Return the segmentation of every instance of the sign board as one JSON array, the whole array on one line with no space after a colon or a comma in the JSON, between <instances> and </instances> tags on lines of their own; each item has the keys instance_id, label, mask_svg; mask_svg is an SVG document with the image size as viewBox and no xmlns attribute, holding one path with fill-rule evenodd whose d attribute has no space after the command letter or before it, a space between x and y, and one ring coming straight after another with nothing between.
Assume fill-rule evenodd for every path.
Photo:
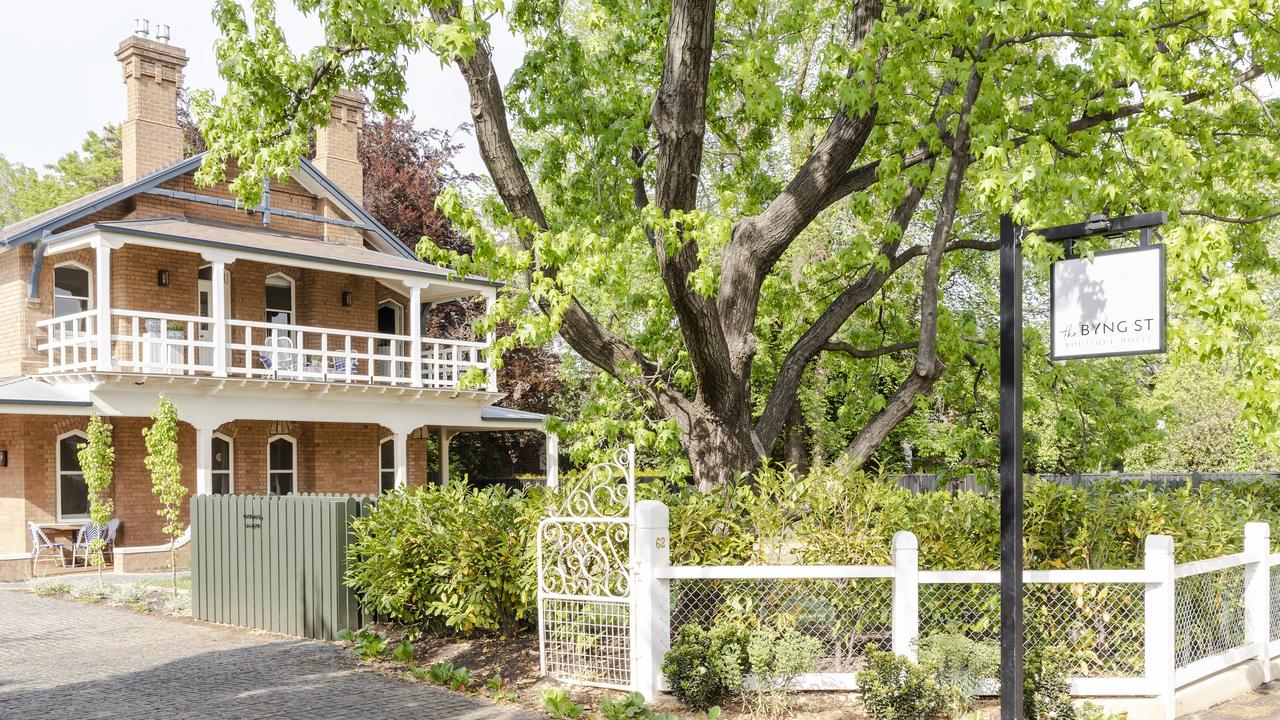
<instances>
[{"instance_id":1,"label":"sign board","mask_svg":"<svg viewBox=\"0 0 1280 720\"><path fill-rule=\"evenodd\" d=\"M1091 260L1082 258L1057 261L1051 267L1050 309L1051 356L1054 360L1159 353L1165 352L1165 247L1161 244L1096 252Z\"/></svg>"}]
</instances>

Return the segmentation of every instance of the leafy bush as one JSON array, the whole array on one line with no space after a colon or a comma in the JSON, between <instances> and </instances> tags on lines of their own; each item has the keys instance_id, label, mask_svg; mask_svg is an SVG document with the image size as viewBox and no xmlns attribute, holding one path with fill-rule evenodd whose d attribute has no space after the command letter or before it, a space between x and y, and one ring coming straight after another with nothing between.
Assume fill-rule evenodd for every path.
<instances>
[{"instance_id":1,"label":"leafy bush","mask_svg":"<svg viewBox=\"0 0 1280 720\"><path fill-rule=\"evenodd\" d=\"M415 653L414 648L410 641L406 636L401 642L392 652L392 657L396 660L411 667L413 666Z\"/></svg>"},{"instance_id":2,"label":"leafy bush","mask_svg":"<svg viewBox=\"0 0 1280 720\"><path fill-rule=\"evenodd\" d=\"M518 698L518 694L514 691L510 689L503 677L500 675L493 675L486 681L485 686L491 700L496 701L514 701Z\"/></svg>"},{"instance_id":3,"label":"leafy bush","mask_svg":"<svg viewBox=\"0 0 1280 720\"><path fill-rule=\"evenodd\" d=\"M546 688L540 694L540 701L543 707L552 717L573 719L583 716L584 709L572 701L567 691L554 688Z\"/></svg>"},{"instance_id":4,"label":"leafy bush","mask_svg":"<svg viewBox=\"0 0 1280 720\"><path fill-rule=\"evenodd\" d=\"M784 712L792 683L797 676L812 671L822 655L823 647L818 639L804 634L792 627L773 627L766 625L751 630L746 647L750 670L754 678L754 686L757 711L763 712L776 717Z\"/></svg>"},{"instance_id":5,"label":"leafy bush","mask_svg":"<svg viewBox=\"0 0 1280 720\"><path fill-rule=\"evenodd\" d=\"M71 592L71 584L61 581L43 581L33 586L33 593L40 597L53 597L65 595Z\"/></svg>"},{"instance_id":6,"label":"leafy bush","mask_svg":"<svg viewBox=\"0 0 1280 720\"><path fill-rule=\"evenodd\" d=\"M385 655L389 644L386 638L377 633L366 630L362 630L354 635L354 650L357 656L363 660L378 659Z\"/></svg>"},{"instance_id":7,"label":"leafy bush","mask_svg":"<svg viewBox=\"0 0 1280 720\"><path fill-rule=\"evenodd\" d=\"M425 485L382 496L372 513L353 522L354 541L348 551L347 584L361 596L366 606L405 625L436 630L447 629L466 634L476 630L496 630L512 635L536 613L536 572L534 534L542 507L539 493L517 493L498 486L475 490L459 483L447 486Z\"/></svg>"},{"instance_id":8,"label":"leafy bush","mask_svg":"<svg viewBox=\"0 0 1280 720\"><path fill-rule=\"evenodd\" d=\"M990 641L976 642L961 634L939 634L921 639L918 650L919 664L936 678L939 684L954 691L956 703L952 710L954 715L969 709L978 696L981 683L984 679L997 677L999 671L1000 655L998 644Z\"/></svg>"},{"instance_id":9,"label":"leafy bush","mask_svg":"<svg viewBox=\"0 0 1280 720\"><path fill-rule=\"evenodd\" d=\"M947 717L954 703L946 688L939 684L933 673L903 657L891 653L872 650L868 652L866 668L858 673L857 680L863 706L871 720L941 720Z\"/></svg>"},{"instance_id":10,"label":"leafy bush","mask_svg":"<svg viewBox=\"0 0 1280 720\"><path fill-rule=\"evenodd\" d=\"M701 712L721 704L741 689L746 663L748 632L738 623L721 621L708 631L695 624L685 625L678 630L676 638L664 659L662 669L674 696L687 707Z\"/></svg>"},{"instance_id":11,"label":"leafy bush","mask_svg":"<svg viewBox=\"0 0 1280 720\"><path fill-rule=\"evenodd\" d=\"M1062 648L1039 646L1027 651L1024 662L1024 715L1029 720L1077 720L1078 713L1071 700L1070 687L1065 670L1069 662L1069 655Z\"/></svg>"}]
</instances>

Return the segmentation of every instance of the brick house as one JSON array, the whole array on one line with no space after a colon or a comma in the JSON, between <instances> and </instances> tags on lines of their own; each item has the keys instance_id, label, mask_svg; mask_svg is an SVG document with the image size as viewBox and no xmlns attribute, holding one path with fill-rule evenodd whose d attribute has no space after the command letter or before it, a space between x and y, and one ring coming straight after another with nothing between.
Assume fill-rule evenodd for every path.
<instances>
[{"instance_id":1,"label":"brick house","mask_svg":"<svg viewBox=\"0 0 1280 720\"><path fill-rule=\"evenodd\" d=\"M460 278L419 260L361 207L362 174L356 150L364 98L351 92L337 97L329 124L316 129L316 158L301 160L288 182L271 182L259 207L240 208L226 186L201 187L192 178L203 157L184 157L175 101L187 55L177 47L135 34L117 48L129 101L122 129L123 182L0 230L0 577L30 566L29 521L67 532L87 520L87 496L75 451L93 412L110 419L117 456L112 493L121 522L117 570L145 568L164 540L145 465L141 431L162 392L179 411L183 478L193 493L376 492L449 478L448 439L457 432L544 429L543 416L500 408L495 375L486 360L491 338L473 342L424 337L423 309L468 298L495 299L496 284L483 278ZM467 371L488 378L478 389L459 382ZM548 476L555 474L555 436L548 436Z\"/></svg>"}]
</instances>

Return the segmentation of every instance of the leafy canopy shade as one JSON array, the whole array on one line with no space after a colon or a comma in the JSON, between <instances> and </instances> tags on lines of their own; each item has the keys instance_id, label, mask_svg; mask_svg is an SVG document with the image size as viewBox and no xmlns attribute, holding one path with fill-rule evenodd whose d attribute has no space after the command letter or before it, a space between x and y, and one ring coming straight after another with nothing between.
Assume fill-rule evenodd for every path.
<instances>
[{"instance_id":1,"label":"leafy canopy shade","mask_svg":"<svg viewBox=\"0 0 1280 720\"><path fill-rule=\"evenodd\" d=\"M848 466L863 462L957 368L984 365L992 328L987 288L995 215L1007 211L1028 227L1074 221L1095 212L1169 211L1170 281L1178 316L1170 334L1174 351L1220 361L1265 318L1257 277L1274 266L1259 220L1275 214L1276 124L1257 89L1280 70L1280 36L1270 3L1104 0L1077 2L779 2L765 0L646 2L296 0L298 7L324 27L325 44L297 54L275 23L273 0L254 0L249 21L240 5L224 0L216 5L219 67L229 86L218 103L207 93L193 100L211 149L201 177L219 180L233 158L243 170L232 185L248 199L305 153L311 125L327 121L329 101L344 85L369 88L382 112L401 112L408 53L426 50L458 68L469 90L475 135L496 193L475 203L445 192L441 206L475 250L464 258L423 243L422 250L460 270L520 281L498 305L518 326L500 345L545 342L555 334L602 373L593 388L586 447L626 433L668 450L679 445L703 488L720 484L774 452L789 428L834 421L843 429L836 456ZM1240 354L1238 393L1260 436L1275 437L1279 408L1266 385L1280 374L1280 353ZM490 20L499 13L528 45L523 63L503 89L489 47ZM1055 251L1032 242L1027 255L1043 263ZM876 368L871 382L853 382L868 365Z\"/></svg>"}]
</instances>

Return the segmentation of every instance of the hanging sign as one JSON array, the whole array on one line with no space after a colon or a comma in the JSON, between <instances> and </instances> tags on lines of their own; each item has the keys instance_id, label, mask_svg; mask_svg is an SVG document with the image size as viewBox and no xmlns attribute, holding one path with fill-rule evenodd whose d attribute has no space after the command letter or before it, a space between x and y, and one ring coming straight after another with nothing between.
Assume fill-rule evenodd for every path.
<instances>
[{"instance_id":1,"label":"hanging sign","mask_svg":"<svg viewBox=\"0 0 1280 720\"><path fill-rule=\"evenodd\" d=\"M1096 252L1091 260L1080 258L1054 262L1051 269L1050 307L1051 357L1055 360L1160 353L1165 352L1165 246L1160 244Z\"/></svg>"}]
</instances>

